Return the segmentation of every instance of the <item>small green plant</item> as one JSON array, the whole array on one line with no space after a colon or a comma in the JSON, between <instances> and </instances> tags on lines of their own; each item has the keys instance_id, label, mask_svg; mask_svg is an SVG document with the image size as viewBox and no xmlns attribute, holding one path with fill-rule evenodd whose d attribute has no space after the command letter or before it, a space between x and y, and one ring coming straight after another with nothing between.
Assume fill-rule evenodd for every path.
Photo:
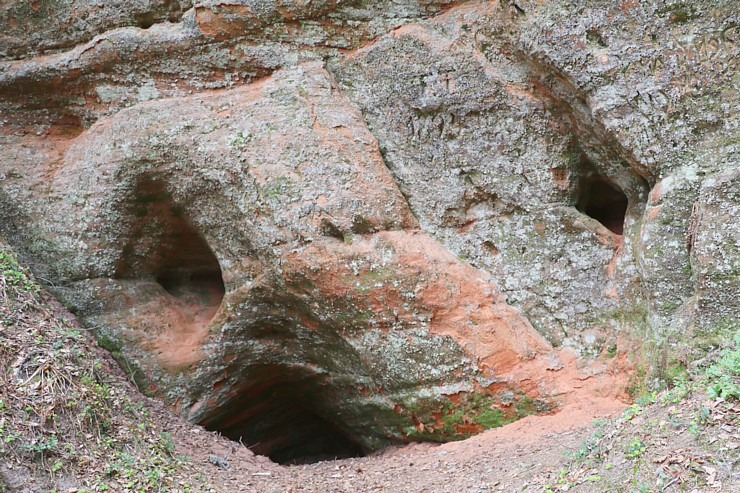
<instances>
[{"instance_id":1,"label":"small green plant","mask_svg":"<svg viewBox=\"0 0 740 493\"><path fill-rule=\"evenodd\" d=\"M166 432L160 432L160 438L158 443L161 448L166 454L170 456L174 456L175 448L175 443L173 438L171 434Z\"/></svg>"},{"instance_id":2,"label":"small green plant","mask_svg":"<svg viewBox=\"0 0 740 493\"><path fill-rule=\"evenodd\" d=\"M275 200L289 192L293 183L288 177L278 177L261 186L261 192L267 199Z\"/></svg>"},{"instance_id":3,"label":"small green plant","mask_svg":"<svg viewBox=\"0 0 740 493\"><path fill-rule=\"evenodd\" d=\"M568 469L562 469L558 471L558 476L555 481L555 484L544 484L544 493L555 493L556 490L563 491L569 489L570 485L568 482L567 477L569 473Z\"/></svg>"},{"instance_id":4,"label":"small green plant","mask_svg":"<svg viewBox=\"0 0 740 493\"><path fill-rule=\"evenodd\" d=\"M633 398L635 398L648 391L647 390L645 383L647 376L647 371L642 365L638 365L633 373L629 378L629 382L626 388L627 393Z\"/></svg>"},{"instance_id":5,"label":"small green plant","mask_svg":"<svg viewBox=\"0 0 740 493\"><path fill-rule=\"evenodd\" d=\"M677 403L686 397L692 392L693 388L692 382L686 378L681 378L673 382L674 383L673 387L661 396L661 404L666 405L670 403L673 404Z\"/></svg>"},{"instance_id":6,"label":"small green plant","mask_svg":"<svg viewBox=\"0 0 740 493\"><path fill-rule=\"evenodd\" d=\"M605 356L610 359L615 357L617 353L618 348L616 344L612 344L608 346L607 346L604 352Z\"/></svg>"},{"instance_id":7,"label":"small green plant","mask_svg":"<svg viewBox=\"0 0 740 493\"><path fill-rule=\"evenodd\" d=\"M232 147L241 147L252 140L253 136L249 132L241 131L228 139L228 145Z\"/></svg>"},{"instance_id":8,"label":"small green plant","mask_svg":"<svg viewBox=\"0 0 740 493\"><path fill-rule=\"evenodd\" d=\"M606 422L602 420L598 420L594 422L594 424L597 430L581 443L580 447L573 452L566 453L566 457L576 462L587 462L591 464L596 462L600 462L604 459L605 453L602 447L603 430L606 425Z\"/></svg>"},{"instance_id":9,"label":"small green plant","mask_svg":"<svg viewBox=\"0 0 740 493\"><path fill-rule=\"evenodd\" d=\"M625 456L631 459L639 459L647 450L647 445L640 439L634 436L632 440L628 445L625 450Z\"/></svg>"},{"instance_id":10,"label":"small green plant","mask_svg":"<svg viewBox=\"0 0 740 493\"><path fill-rule=\"evenodd\" d=\"M646 484L641 482L639 485L636 485L636 489L630 491L632 492L629 493L650 493L652 490L649 485Z\"/></svg>"},{"instance_id":11,"label":"small green plant","mask_svg":"<svg viewBox=\"0 0 740 493\"><path fill-rule=\"evenodd\" d=\"M657 396L657 392L653 391L654 392L648 392L641 395L637 397L636 401L636 405L644 407L644 406L648 406L656 402Z\"/></svg>"},{"instance_id":12,"label":"small green plant","mask_svg":"<svg viewBox=\"0 0 740 493\"><path fill-rule=\"evenodd\" d=\"M4 419L0 419L0 451L5 450L4 444L11 444L18 439L18 435L12 431L6 430L6 423Z\"/></svg>"},{"instance_id":13,"label":"small green plant","mask_svg":"<svg viewBox=\"0 0 740 493\"><path fill-rule=\"evenodd\" d=\"M641 413L643 409L639 404L635 403L629 407L624 411L622 416L624 420L629 421Z\"/></svg>"},{"instance_id":14,"label":"small green plant","mask_svg":"<svg viewBox=\"0 0 740 493\"><path fill-rule=\"evenodd\" d=\"M701 407L691 421L688 426L688 430L692 435L696 436L700 431L703 427L714 425L714 422L709 411L706 407Z\"/></svg>"},{"instance_id":15,"label":"small green plant","mask_svg":"<svg viewBox=\"0 0 740 493\"><path fill-rule=\"evenodd\" d=\"M18 263L14 255L4 250L0 249L0 285L5 285L31 293L38 293L39 287Z\"/></svg>"},{"instance_id":16,"label":"small green plant","mask_svg":"<svg viewBox=\"0 0 740 493\"><path fill-rule=\"evenodd\" d=\"M568 476L570 472L567 468L563 468L558 472L558 476L556 481L557 487L560 491L567 491L573 484L568 480Z\"/></svg>"},{"instance_id":17,"label":"small green plant","mask_svg":"<svg viewBox=\"0 0 740 493\"><path fill-rule=\"evenodd\" d=\"M58 444L58 440L56 434L51 434L51 436L47 438L40 438L33 442L29 444L25 444L23 448L29 452L36 454L43 455L47 454L54 450Z\"/></svg>"},{"instance_id":18,"label":"small green plant","mask_svg":"<svg viewBox=\"0 0 740 493\"><path fill-rule=\"evenodd\" d=\"M478 414L474 419L474 421L485 429L499 427L506 423L506 419L503 413L500 409L487 409Z\"/></svg>"},{"instance_id":19,"label":"small green plant","mask_svg":"<svg viewBox=\"0 0 740 493\"><path fill-rule=\"evenodd\" d=\"M700 428L698 421L694 418L689 424L687 428L688 431L694 436L698 435Z\"/></svg>"},{"instance_id":20,"label":"small green plant","mask_svg":"<svg viewBox=\"0 0 740 493\"><path fill-rule=\"evenodd\" d=\"M734 343L734 348L724 350L717 362L708 368L705 373L708 385L707 389L711 398L722 398L726 400L740 400L740 335L736 335Z\"/></svg>"}]
</instances>

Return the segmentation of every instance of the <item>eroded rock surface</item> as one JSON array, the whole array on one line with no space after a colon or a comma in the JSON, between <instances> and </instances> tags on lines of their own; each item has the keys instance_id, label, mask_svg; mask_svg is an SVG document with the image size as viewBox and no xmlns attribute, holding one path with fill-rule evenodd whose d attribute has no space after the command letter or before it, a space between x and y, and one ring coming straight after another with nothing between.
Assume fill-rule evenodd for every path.
<instances>
[{"instance_id":1,"label":"eroded rock surface","mask_svg":"<svg viewBox=\"0 0 740 493\"><path fill-rule=\"evenodd\" d=\"M122 2L120 9L94 9L91 2L73 2L36 30L53 3L39 2L37 12L15 2L3 2L2 17L11 28L0 40L0 206L0 225L43 277L119 359L142 389L157 395L186 416L281 462L360 454L406 440L456 439L529 413L552 409L574 392L559 375L576 373L601 395L619 393L614 374L625 370L622 341L640 337L667 346L705 344L738 330L739 261L737 14L731 2L530 1L504 2L242 2Z\"/></svg>"},{"instance_id":2,"label":"eroded rock surface","mask_svg":"<svg viewBox=\"0 0 740 493\"><path fill-rule=\"evenodd\" d=\"M731 135L737 135L736 107L737 19L726 2L703 7L668 4L663 6L613 5L608 2L580 2L576 10L563 2L521 3L513 10L493 2L460 7L425 23L400 28L331 66L345 92L360 105L393 173L423 227L459 254L492 273L509 301L522 309L538 330L554 343L587 348L595 328L620 322L624 313L631 319L649 313L653 327L677 329L671 315L693 292L685 236L701 178L737 163L737 151ZM671 196L661 216L654 207L644 208L656 195ZM736 229L725 220L722 229Z\"/></svg>"}]
</instances>

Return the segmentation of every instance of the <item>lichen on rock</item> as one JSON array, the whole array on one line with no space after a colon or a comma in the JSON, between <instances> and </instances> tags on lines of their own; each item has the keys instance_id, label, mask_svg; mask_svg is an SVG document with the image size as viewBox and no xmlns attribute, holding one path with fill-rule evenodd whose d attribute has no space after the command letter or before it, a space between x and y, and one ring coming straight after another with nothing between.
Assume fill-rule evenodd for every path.
<instances>
[{"instance_id":1,"label":"lichen on rock","mask_svg":"<svg viewBox=\"0 0 740 493\"><path fill-rule=\"evenodd\" d=\"M285 2L241 0L233 2L121 2L98 8L84 0L65 6L44 23L56 2L38 2L38 10L10 1L0 13L10 29L0 37L0 225L6 237L31 259L37 273L115 355L141 388L191 418L283 463L361 454L407 440L455 440L530 412L550 410L574 392L570 378L592 379L593 390L617 395L629 339L642 338L658 347L703 346L738 330L738 241L737 13L732 1L698 2L685 12L681 2L535 1L501 2Z\"/></svg>"}]
</instances>

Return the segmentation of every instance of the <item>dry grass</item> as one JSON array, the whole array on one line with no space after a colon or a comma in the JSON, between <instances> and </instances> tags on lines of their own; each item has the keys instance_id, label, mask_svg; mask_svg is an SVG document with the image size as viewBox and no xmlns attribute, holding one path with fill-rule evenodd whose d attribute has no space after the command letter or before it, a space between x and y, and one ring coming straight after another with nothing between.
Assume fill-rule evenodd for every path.
<instances>
[{"instance_id":1,"label":"dry grass","mask_svg":"<svg viewBox=\"0 0 740 493\"><path fill-rule=\"evenodd\" d=\"M38 286L29 272L22 268L7 247L0 243L0 492L22 486L27 491L137 491L206 491L208 487L198 479L187 458L176 455L173 438L162 430L130 385L104 360L92 340L58 304Z\"/></svg>"}]
</instances>

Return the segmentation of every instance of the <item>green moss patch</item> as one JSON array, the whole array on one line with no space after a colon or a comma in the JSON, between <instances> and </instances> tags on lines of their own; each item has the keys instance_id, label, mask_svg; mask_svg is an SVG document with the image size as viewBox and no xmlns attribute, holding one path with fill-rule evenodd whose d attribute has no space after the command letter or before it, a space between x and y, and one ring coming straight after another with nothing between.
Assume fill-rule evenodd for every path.
<instances>
[{"instance_id":1,"label":"green moss patch","mask_svg":"<svg viewBox=\"0 0 740 493\"><path fill-rule=\"evenodd\" d=\"M469 393L461 393L455 396L442 396L438 399L420 400L402 407L402 412L408 416L410 423L402 430L409 441L427 441L444 442L464 439L488 429L495 428L511 423L529 415L545 412L551 409L551 405L544 401L533 399L521 393L517 394L506 392L495 394L485 391L477 391Z\"/></svg>"}]
</instances>

